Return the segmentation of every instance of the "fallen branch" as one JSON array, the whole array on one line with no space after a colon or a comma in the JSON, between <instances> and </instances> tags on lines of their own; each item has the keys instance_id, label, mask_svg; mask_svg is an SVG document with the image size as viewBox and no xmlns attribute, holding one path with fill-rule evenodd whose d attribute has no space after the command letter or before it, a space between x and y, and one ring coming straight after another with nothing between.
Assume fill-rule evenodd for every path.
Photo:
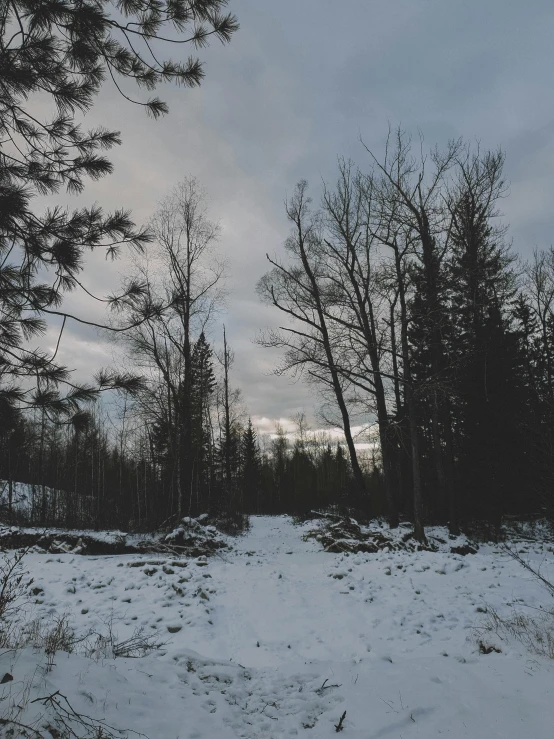
<instances>
[{"instance_id":1,"label":"fallen branch","mask_svg":"<svg viewBox=\"0 0 554 739\"><path fill-rule=\"evenodd\" d=\"M115 728L105 722L77 712L70 703L66 696L58 690L50 695L33 699L30 703L41 703L44 707L53 711L55 725L46 728L57 731L60 727L66 732L65 737L77 739L96 739L100 736L104 739L122 739L129 733L148 739L143 733L128 729L124 730ZM80 733L76 733L75 726ZM84 731L84 735L80 732Z\"/></svg>"},{"instance_id":2,"label":"fallen branch","mask_svg":"<svg viewBox=\"0 0 554 739\"><path fill-rule=\"evenodd\" d=\"M326 685L329 679L325 679L322 685L317 689L315 691L318 695L322 695L325 689L340 688L342 684L332 684Z\"/></svg>"}]
</instances>

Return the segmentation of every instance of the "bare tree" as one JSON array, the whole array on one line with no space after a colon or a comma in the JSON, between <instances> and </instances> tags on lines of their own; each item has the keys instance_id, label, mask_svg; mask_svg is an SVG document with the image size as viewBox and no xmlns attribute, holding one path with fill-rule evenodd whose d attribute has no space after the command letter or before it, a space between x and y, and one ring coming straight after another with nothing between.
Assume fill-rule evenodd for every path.
<instances>
[{"instance_id":1,"label":"bare tree","mask_svg":"<svg viewBox=\"0 0 554 739\"><path fill-rule=\"evenodd\" d=\"M337 325L337 338L343 336L340 371L361 394L366 410L375 410L379 431L389 523L392 528L398 526L398 511L393 482L391 439L385 384L390 376L383 365L384 314L384 303L379 284L380 262L379 245L371 231L373 199L373 179L353 170L352 164L341 160L339 164L339 179L334 191L325 186L322 203L326 234L322 240L320 260L329 284L328 293L332 311L326 311L326 318Z\"/></svg>"},{"instance_id":2,"label":"bare tree","mask_svg":"<svg viewBox=\"0 0 554 739\"><path fill-rule=\"evenodd\" d=\"M138 325L122 337L132 356L148 377L148 389L141 394L142 411L164 429L173 466L173 482L176 512L183 515L187 500L192 500L191 487L194 474L191 449L192 352L194 343L200 336L224 298L223 283L225 264L214 251L219 233L219 226L208 218L205 194L197 180L190 178L178 184L161 203L151 222L151 229L155 236L155 246L148 255L136 263L137 277L144 286L145 296L122 302L122 312L130 315ZM152 306L165 306L155 311Z\"/></svg>"},{"instance_id":3,"label":"bare tree","mask_svg":"<svg viewBox=\"0 0 554 739\"><path fill-rule=\"evenodd\" d=\"M223 333L224 345L222 361L224 371L223 384L224 429L224 436L225 442L223 451L225 470L225 481L227 489L227 494L230 499L232 492L232 464L231 460L232 450L231 406L229 376L230 368L234 360L234 354L228 347L225 327L223 327Z\"/></svg>"},{"instance_id":4,"label":"bare tree","mask_svg":"<svg viewBox=\"0 0 554 739\"><path fill-rule=\"evenodd\" d=\"M286 243L286 248L292 259L291 264L287 266L268 256L268 260L274 268L261 279L258 287L261 297L278 309L292 321L278 331L271 332L261 340L262 345L285 348L284 360L279 372L303 372L327 389L331 389L340 412L342 426L351 461L355 483L359 493L364 496L366 492L365 482L358 458L352 432L350 415L345 396L345 390L350 384L339 367L336 343L333 339L333 328L329 320L330 311L324 273L321 268L321 223L318 215L311 210L306 181L301 181L297 186L294 194L286 204L286 213L293 227L292 233Z\"/></svg>"},{"instance_id":5,"label":"bare tree","mask_svg":"<svg viewBox=\"0 0 554 739\"><path fill-rule=\"evenodd\" d=\"M450 215L445 203L445 191L452 168L456 165L462 146L461 140L451 141L443 152L436 148L426 155L422 149L419 158L413 157L410 139L399 129L393 134L389 133L384 159L380 160L366 147L379 178L376 196L379 206L372 227L372 233L393 250L402 324L407 331L407 322L416 321L425 337L425 343L429 353L429 366L427 376L418 378L417 399L426 399L430 406L431 433L438 499L447 500L452 489L452 479L446 475L452 470L447 460L452 458L450 427L451 421L448 405L447 369L448 365L444 339L445 322L449 313L445 310L445 283L443 276L450 235ZM403 350L404 379L408 417L411 413L409 406L415 402L414 372L406 363L411 361L409 353ZM401 262L410 262L418 286L413 300L403 308L401 300L406 300L405 266ZM420 498L418 481L414 477L414 501ZM414 430L411 434L412 456L417 443ZM412 468L418 462L412 458ZM415 423L410 417L410 427Z\"/></svg>"}]
</instances>

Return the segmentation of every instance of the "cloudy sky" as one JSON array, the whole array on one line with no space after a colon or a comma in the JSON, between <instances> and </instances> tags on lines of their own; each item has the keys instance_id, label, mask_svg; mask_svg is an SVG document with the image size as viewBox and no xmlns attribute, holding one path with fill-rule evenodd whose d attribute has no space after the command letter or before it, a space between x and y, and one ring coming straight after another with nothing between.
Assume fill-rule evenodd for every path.
<instances>
[{"instance_id":1,"label":"cloudy sky","mask_svg":"<svg viewBox=\"0 0 554 739\"><path fill-rule=\"evenodd\" d=\"M216 45L202 52L207 76L200 90L187 90L165 87L158 92L170 104L170 115L154 122L107 85L88 121L121 129L124 144L110 154L116 169L112 176L87 188L83 198L110 207L131 207L138 222L146 221L160 198L184 176L196 176L209 194L211 216L222 224L221 249L229 260L229 297L224 321L236 356L234 374L251 414L262 429L301 410L312 416L319 402L304 385L270 375L278 357L253 343L258 332L278 321L272 310L260 304L255 292L256 282L266 269L265 252L278 253L289 231L282 204L298 179L307 178L316 196L322 179L333 179L337 155L351 157L363 168L367 160L359 136L375 151L381 152L389 123L415 133L420 129L429 145L460 137L480 141L483 147L503 147L507 156L506 174L511 187L502 207L515 249L524 254L551 244L554 221L554 3L550 0L340 0L231 0L230 9L238 15L241 27L228 47ZM91 331L73 327L65 338L63 360L83 374L110 361L112 349ZM113 289L126 265L95 262L87 273L88 285L99 292ZM219 340L220 328L213 326L213 341Z\"/></svg>"}]
</instances>

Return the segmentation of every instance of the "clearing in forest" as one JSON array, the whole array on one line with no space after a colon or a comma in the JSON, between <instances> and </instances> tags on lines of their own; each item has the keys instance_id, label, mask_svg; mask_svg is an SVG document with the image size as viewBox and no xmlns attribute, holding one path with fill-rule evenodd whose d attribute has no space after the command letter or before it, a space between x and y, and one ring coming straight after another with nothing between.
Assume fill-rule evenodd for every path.
<instances>
[{"instance_id":1,"label":"clearing in forest","mask_svg":"<svg viewBox=\"0 0 554 739\"><path fill-rule=\"evenodd\" d=\"M41 655L30 647L0 656L2 674L9 672L15 679L2 686L6 705L29 687L29 697L44 697L59 690L78 712L104 720L107 725L140 732L153 739L255 739L304 736L318 739L342 732L345 739L429 739L436 737L483 739L545 739L552 734L553 662L504 635L482 630L493 610L501 614L551 607L550 595L507 553L492 545L482 545L477 553L464 556L446 551L397 551L351 554L324 552L317 540L302 538L314 522L296 526L289 517L252 517L250 531L210 557L186 560L157 555L90 556L29 554L26 560L36 594L27 611L44 622L64 614L76 633L110 633L119 645L138 633L163 646L140 658L107 655L57 652L51 670L44 672ZM554 556L548 544L519 544L520 555L544 571L554 572ZM39 701L28 706L22 719L29 724L48 709Z\"/></svg>"}]
</instances>

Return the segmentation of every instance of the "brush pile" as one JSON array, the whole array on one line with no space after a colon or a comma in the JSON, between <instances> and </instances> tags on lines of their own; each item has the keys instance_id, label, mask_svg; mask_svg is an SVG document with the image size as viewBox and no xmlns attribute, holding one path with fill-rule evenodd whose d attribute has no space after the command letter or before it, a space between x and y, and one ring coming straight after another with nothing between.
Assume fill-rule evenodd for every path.
<instances>
[{"instance_id":1,"label":"brush pile","mask_svg":"<svg viewBox=\"0 0 554 739\"><path fill-rule=\"evenodd\" d=\"M326 552L337 553L369 553L401 551L438 551L446 548L450 552L464 555L476 553L477 549L463 537L458 537L449 544L445 539L428 534L426 542L416 541L410 526L402 525L397 529L392 530L377 526L362 526L352 517L340 518L333 516L323 516L317 522L313 521L308 524L310 526L304 535L305 540L313 539L319 542Z\"/></svg>"},{"instance_id":2,"label":"brush pile","mask_svg":"<svg viewBox=\"0 0 554 739\"><path fill-rule=\"evenodd\" d=\"M66 553L86 555L159 553L195 557L208 555L228 546L227 540L214 526L209 524L207 513L195 519L189 517L182 519L179 526L169 532L157 532L150 534L132 534L116 531L70 530L55 528L34 528L6 526L0 528L0 548L5 550L10 549L29 549L37 553L61 554Z\"/></svg>"}]
</instances>

